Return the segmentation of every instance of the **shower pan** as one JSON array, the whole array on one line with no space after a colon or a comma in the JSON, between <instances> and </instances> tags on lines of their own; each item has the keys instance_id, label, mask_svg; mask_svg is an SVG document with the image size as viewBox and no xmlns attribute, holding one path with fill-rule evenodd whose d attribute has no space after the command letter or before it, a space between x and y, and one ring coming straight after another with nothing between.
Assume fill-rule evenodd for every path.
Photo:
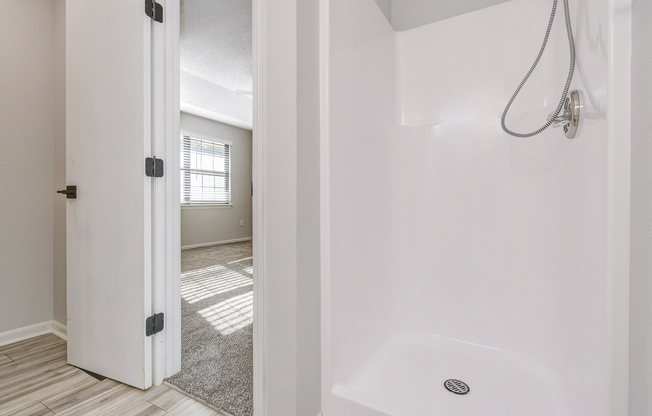
<instances>
[{"instance_id":1,"label":"shower pan","mask_svg":"<svg viewBox=\"0 0 652 416\"><path fill-rule=\"evenodd\" d=\"M575 52L574 75L568 85L567 117L575 122L572 141L557 120L533 137L513 137L500 127L503 110L539 52L550 18L552 0L431 0L321 0L322 147L322 407L325 416L626 416L627 400L629 143L629 65L631 5L628 0L568 0ZM512 131L528 132L538 130L559 105L571 65L567 29L561 8L552 26L545 51L504 119Z\"/></svg>"}]
</instances>

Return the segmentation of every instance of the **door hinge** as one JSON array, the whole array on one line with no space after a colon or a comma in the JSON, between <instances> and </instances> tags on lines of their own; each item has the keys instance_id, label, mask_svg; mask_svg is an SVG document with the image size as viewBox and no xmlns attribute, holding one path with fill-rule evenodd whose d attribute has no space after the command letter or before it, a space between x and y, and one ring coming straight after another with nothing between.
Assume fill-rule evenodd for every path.
<instances>
[{"instance_id":1,"label":"door hinge","mask_svg":"<svg viewBox=\"0 0 652 416\"><path fill-rule=\"evenodd\" d=\"M164 313L158 313L146 319L146 335L147 337L151 336L160 332L164 329Z\"/></svg>"},{"instance_id":2,"label":"door hinge","mask_svg":"<svg viewBox=\"0 0 652 416\"><path fill-rule=\"evenodd\" d=\"M146 157L146 163L145 170L146 176L151 177L159 178L164 176L164 163L162 159L158 159L155 157Z\"/></svg>"},{"instance_id":3,"label":"door hinge","mask_svg":"<svg viewBox=\"0 0 652 416\"><path fill-rule=\"evenodd\" d=\"M161 23L163 23L163 9L162 5L153 0L145 0L145 11L146 15L150 17L151 19Z\"/></svg>"}]
</instances>

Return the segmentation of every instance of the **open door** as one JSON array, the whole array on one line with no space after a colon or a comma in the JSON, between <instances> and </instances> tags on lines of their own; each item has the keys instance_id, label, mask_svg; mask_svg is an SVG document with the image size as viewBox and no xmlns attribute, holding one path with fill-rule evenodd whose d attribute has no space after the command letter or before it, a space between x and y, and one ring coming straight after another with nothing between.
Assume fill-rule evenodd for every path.
<instances>
[{"instance_id":1,"label":"open door","mask_svg":"<svg viewBox=\"0 0 652 416\"><path fill-rule=\"evenodd\" d=\"M153 22L144 12L145 0L66 0L67 184L76 186L76 199L67 199L67 240L68 362L73 365L139 388L147 388L152 385L152 337L146 336L146 320L152 313L152 200L153 178L145 176L145 158L152 155L150 30Z\"/></svg>"}]
</instances>

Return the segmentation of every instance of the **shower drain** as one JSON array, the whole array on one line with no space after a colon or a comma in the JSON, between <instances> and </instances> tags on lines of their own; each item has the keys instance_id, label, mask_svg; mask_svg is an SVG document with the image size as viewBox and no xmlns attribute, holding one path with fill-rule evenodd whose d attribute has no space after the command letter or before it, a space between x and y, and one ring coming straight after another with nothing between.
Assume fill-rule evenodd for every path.
<instances>
[{"instance_id":1,"label":"shower drain","mask_svg":"<svg viewBox=\"0 0 652 416\"><path fill-rule=\"evenodd\" d=\"M453 379L449 379L444 382L444 385L447 390L455 394L462 395L469 393L470 389L467 384L459 380Z\"/></svg>"}]
</instances>

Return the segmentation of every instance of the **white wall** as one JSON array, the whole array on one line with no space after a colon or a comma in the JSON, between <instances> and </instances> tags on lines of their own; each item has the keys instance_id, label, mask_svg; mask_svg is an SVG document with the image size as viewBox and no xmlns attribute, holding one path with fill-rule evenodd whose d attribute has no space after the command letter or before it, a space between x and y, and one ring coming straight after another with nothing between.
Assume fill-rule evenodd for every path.
<instances>
[{"instance_id":1,"label":"white wall","mask_svg":"<svg viewBox=\"0 0 652 416\"><path fill-rule=\"evenodd\" d=\"M254 13L262 7L263 27L254 27L254 43L263 42L263 54L259 62L254 58L254 90L262 99L265 112L259 119L254 113L254 134L257 138L257 148L253 151L262 153L265 163L256 179L262 181L264 211L254 215L262 215L262 242L254 242L254 269L259 271L258 264L266 271L263 280L264 288L260 294L264 300L265 332L261 341L265 354L263 381L265 414L272 416L297 416L298 374L301 366L298 360L297 322L299 314L297 285L298 273L297 235L298 231L297 168L297 114L298 110L297 95L297 24L300 18L297 14L297 0L279 0L274 2L274 7L263 7L263 1L254 6ZM263 246L264 258L255 250L259 243ZM258 328L254 321L254 332Z\"/></svg>"},{"instance_id":2,"label":"white wall","mask_svg":"<svg viewBox=\"0 0 652 416\"><path fill-rule=\"evenodd\" d=\"M260 261L266 272L261 295L264 299L265 333L261 339L265 354L263 381L265 390L265 413L270 416L317 416L320 408L319 394L321 365L319 353L320 310L319 212L319 125L317 31L319 27L317 0L281 0L274 2L274 7L263 7L263 27L254 27L254 38L264 44L264 55L259 63L254 62L254 90L263 98L265 111L262 118L254 120L257 151L261 152L265 162L258 177L264 185L262 241L254 243L254 260ZM257 255L256 248L260 243L264 248L264 259ZM262 2L254 2L254 13L258 10Z\"/></svg>"},{"instance_id":3,"label":"white wall","mask_svg":"<svg viewBox=\"0 0 652 416\"><path fill-rule=\"evenodd\" d=\"M630 283L630 401L629 416L647 416L652 414L652 219L652 117L652 105L650 99L652 95L652 11L652 3L648 0L633 0L632 109L632 146L631 150L632 166L631 238Z\"/></svg>"},{"instance_id":4,"label":"white wall","mask_svg":"<svg viewBox=\"0 0 652 416\"><path fill-rule=\"evenodd\" d=\"M321 384L320 307L321 282L320 275L320 138L319 17L319 0L298 0L297 5L298 22L297 31L298 44L297 51L298 68L297 73L298 82L297 99L298 103L297 154L297 204L300 208L297 215L297 254L298 260L297 275L297 352L299 365L297 375L297 415L319 415L321 408Z\"/></svg>"},{"instance_id":5,"label":"white wall","mask_svg":"<svg viewBox=\"0 0 652 416\"><path fill-rule=\"evenodd\" d=\"M0 123L2 127L0 145L0 193L2 200L0 207L0 332L51 320L53 316L53 207L55 195L53 191L55 111L54 1L30 0L5 0L0 3Z\"/></svg>"},{"instance_id":6,"label":"white wall","mask_svg":"<svg viewBox=\"0 0 652 416\"><path fill-rule=\"evenodd\" d=\"M248 238L252 237L252 202L251 191L252 169L252 146L251 131L232 126L215 121L181 112L180 130L230 141L234 144L231 148L231 166L232 206L228 207L220 206L198 206L181 208L181 246L185 247ZM240 226L240 220L244 220L244 226Z\"/></svg>"}]
</instances>

